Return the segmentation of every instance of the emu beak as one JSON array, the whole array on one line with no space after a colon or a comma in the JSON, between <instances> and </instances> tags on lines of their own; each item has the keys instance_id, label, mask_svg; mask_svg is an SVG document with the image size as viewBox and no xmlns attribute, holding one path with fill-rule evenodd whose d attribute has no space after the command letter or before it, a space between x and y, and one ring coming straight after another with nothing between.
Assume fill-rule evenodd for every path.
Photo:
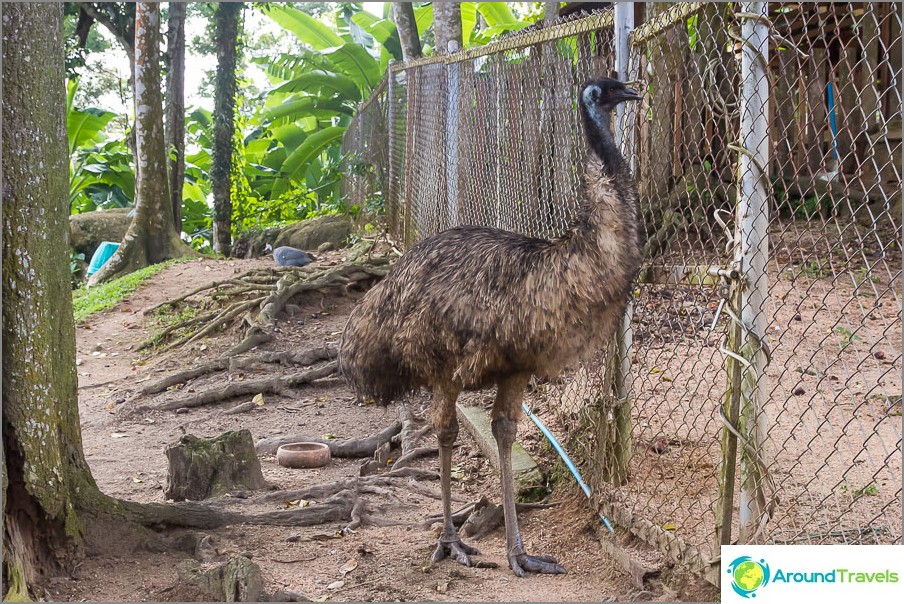
<instances>
[{"instance_id":1,"label":"emu beak","mask_svg":"<svg viewBox=\"0 0 904 604\"><path fill-rule=\"evenodd\" d=\"M640 100L644 97L637 92L632 89L628 88L624 88L620 93L620 100L625 101L633 101Z\"/></svg>"}]
</instances>

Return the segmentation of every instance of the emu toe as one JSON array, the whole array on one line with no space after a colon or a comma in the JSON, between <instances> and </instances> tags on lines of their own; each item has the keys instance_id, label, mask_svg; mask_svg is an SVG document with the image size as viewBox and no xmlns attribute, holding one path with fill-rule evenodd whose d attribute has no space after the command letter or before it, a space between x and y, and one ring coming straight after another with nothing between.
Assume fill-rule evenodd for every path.
<instances>
[{"instance_id":1,"label":"emu toe","mask_svg":"<svg viewBox=\"0 0 904 604\"><path fill-rule=\"evenodd\" d=\"M466 544L457 537L451 540L440 538L438 541L437 546L430 560L435 564L447 557L453 558L459 563L469 567L472 565L470 555L480 555L477 549Z\"/></svg>"},{"instance_id":2,"label":"emu toe","mask_svg":"<svg viewBox=\"0 0 904 604\"><path fill-rule=\"evenodd\" d=\"M566 569L557 563L554 557L545 555L531 556L525 553L519 554L510 554L508 557L509 566L513 573L519 577L523 577L526 572L549 574L566 574Z\"/></svg>"}]
</instances>

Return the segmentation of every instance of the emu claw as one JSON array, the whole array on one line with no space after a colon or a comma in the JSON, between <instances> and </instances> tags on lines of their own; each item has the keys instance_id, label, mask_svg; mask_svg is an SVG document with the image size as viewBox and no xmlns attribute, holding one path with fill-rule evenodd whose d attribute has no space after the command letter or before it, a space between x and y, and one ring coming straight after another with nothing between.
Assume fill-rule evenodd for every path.
<instances>
[{"instance_id":1,"label":"emu claw","mask_svg":"<svg viewBox=\"0 0 904 604\"><path fill-rule=\"evenodd\" d=\"M510 568L517 577L524 577L525 571L534 573L551 574L565 574L567 569L556 563L555 557L543 555L531 556L525 553L519 554L509 554L508 559Z\"/></svg>"},{"instance_id":2,"label":"emu claw","mask_svg":"<svg viewBox=\"0 0 904 604\"><path fill-rule=\"evenodd\" d=\"M479 555L480 552L475 548L463 543L460 539L456 539L447 541L440 539L434 552L431 558L432 563L436 564L447 557L454 558L458 563L469 567L472 565L470 555Z\"/></svg>"}]
</instances>

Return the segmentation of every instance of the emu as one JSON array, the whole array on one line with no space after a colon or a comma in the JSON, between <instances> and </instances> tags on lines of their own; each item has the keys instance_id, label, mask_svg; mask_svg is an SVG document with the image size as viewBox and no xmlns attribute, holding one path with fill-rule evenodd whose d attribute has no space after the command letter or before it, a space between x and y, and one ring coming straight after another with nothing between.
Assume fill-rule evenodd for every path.
<instances>
[{"instance_id":1,"label":"emu","mask_svg":"<svg viewBox=\"0 0 904 604\"><path fill-rule=\"evenodd\" d=\"M625 309L633 280L641 263L642 236L636 183L617 147L610 126L612 108L622 102L642 97L616 80L601 78L585 84L578 100L590 149L581 190L581 209L563 236L549 241L491 228L468 226L453 228L421 241L400 258L389 275L366 294L351 313L340 342L339 366L360 397L370 397L383 404L423 386L432 390L431 416L439 444L444 527L432 559L435 563L448 556L467 566L478 551L460 540L451 518L451 457L459 429L455 406L459 392L498 386L492 410L492 432L498 444L508 563L514 574L566 572L552 557L526 554L517 522L511 456L523 394L532 375L550 378L612 337Z\"/></svg>"}]
</instances>

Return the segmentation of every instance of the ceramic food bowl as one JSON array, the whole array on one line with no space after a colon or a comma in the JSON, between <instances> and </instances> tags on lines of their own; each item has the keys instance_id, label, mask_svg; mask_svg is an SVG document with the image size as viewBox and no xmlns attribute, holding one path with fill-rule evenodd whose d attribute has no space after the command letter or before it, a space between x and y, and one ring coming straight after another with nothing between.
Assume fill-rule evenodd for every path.
<instances>
[{"instance_id":1,"label":"ceramic food bowl","mask_svg":"<svg viewBox=\"0 0 904 604\"><path fill-rule=\"evenodd\" d=\"M282 445L278 449L276 455L277 462L282 466L290 468L312 468L321 467L330 462L331 454L328 445L322 443L306 442L299 442Z\"/></svg>"}]
</instances>

